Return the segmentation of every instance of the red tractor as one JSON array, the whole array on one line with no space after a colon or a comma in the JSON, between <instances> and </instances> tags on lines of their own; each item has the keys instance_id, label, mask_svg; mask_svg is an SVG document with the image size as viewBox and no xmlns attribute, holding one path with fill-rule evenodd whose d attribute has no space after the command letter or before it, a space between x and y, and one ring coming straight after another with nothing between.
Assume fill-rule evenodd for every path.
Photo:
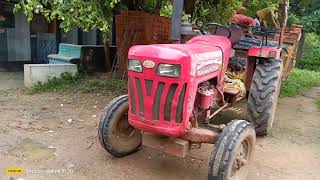
<instances>
[{"instance_id":1,"label":"red tractor","mask_svg":"<svg viewBox=\"0 0 320 180\"><path fill-rule=\"evenodd\" d=\"M251 160L256 140L256 130L258 134L266 134L273 121L281 82L282 71L281 46L273 47L255 46L248 49L248 56L246 84L249 84L248 105L249 120L252 124L245 120L233 120L226 125L213 125L211 119L221 111L233 105L240 90L229 88L224 88L225 76L230 59L234 56L233 44L238 43L230 39L235 31L218 24L214 24L221 30L225 31L224 35L201 35L193 38L184 44L166 44L133 46L128 53L128 94L116 98L107 105L101 117L99 128L99 139L103 147L111 154L116 157L121 157L129 155L139 150L142 145L154 148L176 156L185 157L189 150L200 147L201 143L215 144L209 159L208 179L226 180L233 179L245 179L249 161Z\"/></svg>"}]
</instances>

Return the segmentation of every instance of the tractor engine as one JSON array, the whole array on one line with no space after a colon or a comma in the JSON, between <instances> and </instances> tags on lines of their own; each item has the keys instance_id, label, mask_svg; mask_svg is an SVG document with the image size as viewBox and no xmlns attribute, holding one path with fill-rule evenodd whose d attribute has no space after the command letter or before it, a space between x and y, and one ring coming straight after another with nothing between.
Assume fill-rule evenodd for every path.
<instances>
[{"instance_id":1,"label":"tractor engine","mask_svg":"<svg viewBox=\"0 0 320 180\"><path fill-rule=\"evenodd\" d=\"M200 84L197 91L199 95L200 107L202 109L209 109L213 104L214 96L215 92L214 91L215 85L212 84L208 81L205 82Z\"/></svg>"},{"instance_id":2,"label":"tractor engine","mask_svg":"<svg viewBox=\"0 0 320 180\"><path fill-rule=\"evenodd\" d=\"M201 94L201 105L205 110L211 106L214 95L214 87L207 81L215 79L217 83L223 82L223 75L226 69L231 52L231 44L228 38L220 36L199 36L192 39L185 44L138 45L133 47L129 50L128 77L128 100L129 106L128 119L130 124L134 127L143 131L174 137L178 137L184 134L191 127L190 118L192 114L198 94Z\"/></svg>"}]
</instances>

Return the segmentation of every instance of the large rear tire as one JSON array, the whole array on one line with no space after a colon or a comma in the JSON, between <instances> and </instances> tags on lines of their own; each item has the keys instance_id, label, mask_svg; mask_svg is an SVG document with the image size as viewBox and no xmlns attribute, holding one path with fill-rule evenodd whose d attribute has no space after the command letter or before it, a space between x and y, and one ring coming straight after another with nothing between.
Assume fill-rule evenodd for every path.
<instances>
[{"instance_id":1,"label":"large rear tire","mask_svg":"<svg viewBox=\"0 0 320 180\"><path fill-rule=\"evenodd\" d=\"M263 60L258 63L255 70L251 86L249 93L247 109L248 113L249 121L253 123L256 129L257 135L267 135L268 131L272 127L274 119L276 107L281 85L283 65L283 62L280 60L271 59L269 60Z\"/></svg>"},{"instance_id":2,"label":"large rear tire","mask_svg":"<svg viewBox=\"0 0 320 180\"><path fill-rule=\"evenodd\" d=\"M128 95L124 95L116 98L107 105L101 117L98 133L99 133L99 140L103 148L104 148L111 154L116 157L121 157L129 155L139 150L142 143L142 136L141 132L130 125L128 121Z\"/></svg>"},{"instance_id":3,"label":"large rear tire","mask_svg":"<svg viewBox=\"0 0 320 180\"><path fill-rule=\"evenodd\" d=\"M208 180L245 180L248 172L248 164L252 158L253 153L255 144L256 136L254 126L248 122L244 120L234 120L229 123L224 129L222 133L221 133L217 142L214 146L214 150L213 150L209 161L209 165Z\"/></svg>"}]
</instances>

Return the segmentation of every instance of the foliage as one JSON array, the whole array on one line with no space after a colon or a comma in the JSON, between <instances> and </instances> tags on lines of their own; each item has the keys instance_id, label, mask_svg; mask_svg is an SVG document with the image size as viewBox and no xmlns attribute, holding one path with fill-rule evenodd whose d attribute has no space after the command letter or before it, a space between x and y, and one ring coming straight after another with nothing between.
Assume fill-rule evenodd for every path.
<instances>
[{"instance_id":1,"label":"foliage","mask_svg":"<svg viewBox=\"0 0 320 180\"><path fill-rule=\"evenodd\" d=\"M300 23L301 19L300 21L300 16L296 15L298 14L293 13L289 13L288 18L287 27L289 27L293 24L302 24Z\"/></svg>"},{"instance_id":2,"label":"foliage","mask_svg":"<svg viewBox=\"0 0 320 180\"><path fill-rule=\"evenodd\" d=\"M247 8L246 14L252 17L256 15L256 12L267 7L269 7L276 4L281 4L282 2L282 0L267 0L263 1L257 0L244 0L243 2L243 6Z\"/></svg>"},{"instance_id":3,"label":"foliage","mask_svg":"<svg viewBox=\"0 0 320 180\"><path fill-rule=\"evenodd\" d=\"M105 41L108 41L113 17L115 10L123 8L123 4L120 3L120 0L20 0L15 6L14 11L16 12L21 9L26 15L29 21L33 18L34 14L42 14L49 21L56 19L61 21L60 27L66 32L71 30L75 28L79 28L85 31L88 31L92 29L98 29L102 31L104 36ZM170 0L142 0L136 2L132 4L136 6L136 10L143 10L150 13L161 14L165 16L171 16L172 12L172 5Z\"/></svg>"},{"instance_id":4,"label":"foliage","mask_svg":"<svg viewBox=\"0 0 320 180\"><path fill-rule=\"evenodd\" d=\"M315 10L319 10L320 8L320 0L294 0L296 1L300 1L300 3L298 7L303 10L301 11L306 14L309 14L315 11Z\"/></svg>"},{"instance_id":5,"label":"foliage","mask_svg":"<svg viewBox=\"0 0 320 180\"><path fill-rule=\"evenodd\" d=\"M301 22L303 25L306 32L313 32L318 34L319 36L320 34L320 9L316 10L311 13L301 17Z\"/></svg>"},{"instance_id":6,"label":"foliage","mask_svg":"<svg viewBox=\"0 0 320 180\"><path fill-rule=\"evenodd\" d=\"M309 70L316 71L320 72L320 36L315 34L316 33L310 33L308 34L307 34L304 45L304 50L303 59L299 61L299 66L301 69L305 69Z\"/></svg>"},{"instance_id":7,"label":"foliage","mask_svg":"<svg viewBox=\"0 0 320 180\"><path fill-rule=\"evenodd\" d=\"M307 70L294 69L291 75L287 80L283 82L281 90L281 96L289 96L289 97L298 95L299 94L311 87L313 87L320 86L320 72L316 72Z\"/></svg>"},{"instance_id":8,"label":"foliage","mask_svg":"<svg viewBox=\"0 0 320 180\"><path fill-rule=\"evenodd\" d=\"M62 73L59 79L55 77L49 80L49 81L45 83L41 83L39 82L31 87L30 91L29 91L31 94L40 92L57 91L63 91L67 89L69 89L80 84L82 78L85 76L78 74L74 76L70 73Z\"/></svg>"},{"instance_id":9,"label":"foliage","mask_svg":"<svg viewBox=\"0 0 320 180\"><path fill-rule=\"evenodd\" d=\"M318 86L320 86L320 36L314 33L309 33L306 37L304 45L304 52L303 59L299 61L299 67L302 69L294 69L289 79L284 82L281 91L281 95L284 96L294 96L298 94L311 87Z\"/></svg>"},{"instance_id":10,"label":"foliage","mask_svg":"<svg viewBox=\"0 0 320 180\"><path fill-rule=\"evenodd\" d=\"M93 92L97 92L108 91L124 93L127 89L127 82L125 81L107 78L101 79L101 76L89 76L82 74L78 74L74 76L71 75L73 74L68 73L64 73L62 74L61 74L60 78L53 78L48 81L49 82L43 83L38 82L40 83L34 85L29 89L29 93L33 94L36 93L49 92L53 92L78 91L86 93Z\"/></svg>"},{"instance_id":11,"label":"foliage","mask_svg":"<svg viewBox=\"0 0 320 180\"><path fill-rule=\"evenodd\" d=\"M308 33L312 32L316 33L320 35L320 0L292 0L290 1L289 20L289 24L295 23L303 25L306 32Z\"/></svg>"},{"instance_id":12,"label":"foliage","mask_svg":"<svg viewBox=\"0 0 320 180\"><path fill-rule=\"evenodd\" d=\"M241 2L238 0L226 0L218 2L219 1L213 0L205 1L201 0L197 0L194 7L195 7L192 17L193 15L193 20L195 24L203 23L205 24L211 22L215 22L224 24L228 23L230 18L233 14L234 10L241 6Z\"/></svg>"},{"instance_id":13,"label":"foliage","mask_svg":"<svg viewBox=\"0 0 320 180\"><path fill-rule=\"evenodd\" d=\"M163 4L160 11L160 15L163 16L168 17L172 17L173 11L173 7L172 2L168 1L164 3Z\"/></svg>"},{"instance_id":14,"label":"foliage","mask_svg":"<svg viewBox=\"0 0 320 180\"><path fill-rule=\"evenodd\" d=\"M14 11L16 12L21 9L23 10L29 20L31 20L34 14L40 13L49 21L56 19L61 20L60 27L66 31L69 31L76 27L78 27L84 31L88 31L92 29L98 29L104 32L106 40L109 32L112 20L113 14L113 8L119 4L120 0L57 0L20 0L15 6Z\"/></svg>"},{"instance_id":15,"label":"foliage","mask_svg":"<svg viewBox=\"0 0 320 180\"><path fill-rule=\"evenodd\" d=\"M301 60L300 64L300 68L302 69L306 69L308 70L320 72L320 54L316 57L314 57L309 59L305 59Z\"/></svg>"},{"instance_id":16,"label":"foliage","mask_svg":"<svg viewBox=\"0 0 320 180\"><path fill-rule=\"evenodd\" d=\"M290 0L290 11L299 16L301 16L305 14L309 14L316 10L318 10L320 7L320 0Z\"/></svg>"},{"instance_id":17,"label":"foliage","mask_svg":"<svg viewBox=\"0 0 320 180\"><path fill-rule=\"evenodd\" d=\"M172 2L169 0L143 0L141 3L140 11L141 10L142 10L149 13L161 15L162 14L164 16L170 17L171 14L172 16Z\"/></svg>"},{"instance_id":18,"label":"foliage","mask_svg":"<svg viewBox=\"0 0 320 180\"><path fill-rule=\"evenodd\" d=\"M267 0L263 1L257 0L211 0L207 1L201 0L196 0L195 6L194 7L195 9L193 15L193 19L194 23L199 24L200 22L205 24L211 22L216 22L224 24L226 24L230 23L231 17L232 17L234 13L239 7L244 6L247 10L245 14L252 17L255 16L257 11L275 4L277 4L282 0Z\"/></svg>"},{"instance_id":19,"label":"foliage","mask_svg":"<svg viewBox=\"0 0 320 180\"><path fill-rule=\"evenodd\" d=\"M79 87L79 91L87 93L92 92L98 92L104 90L115 92L122 92L127 93L127 81L122 80L110 79L106 80L98 79L90 79L92 80L85 81L83 85Z\"/></svg>"}]
</instances>

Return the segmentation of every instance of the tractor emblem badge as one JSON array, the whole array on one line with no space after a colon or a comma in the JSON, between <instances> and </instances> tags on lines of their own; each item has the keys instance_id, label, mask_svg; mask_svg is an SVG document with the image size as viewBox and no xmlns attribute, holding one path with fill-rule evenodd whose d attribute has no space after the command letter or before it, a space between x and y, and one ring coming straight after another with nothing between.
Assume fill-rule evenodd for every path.
<instances>
[{"instance_id":1,"label":"tractor emblem badge","mask_svg":"<svg viewBox=\"0 0 320 180\"><path fill-rule=\"evenodd\" d=\"M154 62L150 60L147 60L143 62L143 66L146 68L149 68L150 69L155 67L155 63Z\"/></svg>"}]
</instances>

